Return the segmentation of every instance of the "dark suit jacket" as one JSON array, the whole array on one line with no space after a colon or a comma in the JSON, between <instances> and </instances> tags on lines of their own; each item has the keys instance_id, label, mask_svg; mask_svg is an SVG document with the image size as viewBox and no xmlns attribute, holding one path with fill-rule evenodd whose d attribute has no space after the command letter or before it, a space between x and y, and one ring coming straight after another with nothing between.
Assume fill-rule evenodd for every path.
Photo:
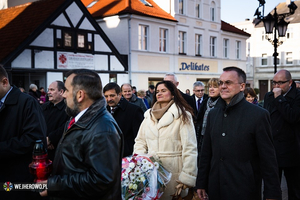
<instances>
[{"instance_id":1,"label":"dark suit jacket","mask_svg":"<svg viewBox=\"0 0 300 200\"><path fill-rule=\"evenodd\" d=\"M134 104L130 103L124 98L122 97L115 110L113 116L122 131L124 138L124 146L123 157L127 156L132 155L133 151L134 141L137 135L140 125L144 118L144 113L140 107ZM110 106L107 106L107 109L110 113Z\"/></svg>"},{"instance_id":2,"label":"dark suit jacket","mask_svg":"<svg viewBox=\"0 0 300 200\"><path fill-rule=\"evenodd\" d=\"M197 107L196 103L197 103L195 98L195 94L194 94L190 97L192 97L194 106L195 106L195 111L194 109L195 112L194 113L196 117L198 113L197 109ZM201 104L202 107L204 101L205 100L208 98L208 95L206 94L203 95L203 100Z\"/></svg>"},{"instance_id":3,"label":"dark suit jacket","mask_svg":"<svg viewBox=\"0 0 300 200\"><path fill-rule=\"evenodd\" d=\"M192 97L186 94L179 90L179 92L180 92L182 96L191 107L193 110L196 110L195 103L194 105Z\"/></svg>"},{"instance_id":4,"label":"dark suit jacket","mask_svg":"<svg viewBox=\"0 0 300 200\"><path fill-rule=\"evenodd\" d=\"M53 161L56 148L59 141L63 133L65 124L69 119L70 118L66 113L65 111L66 105L63 99L62 101L55 105L49 101L43 104L42 107L43 113L47 126L47 135L49 139L55 148L54 150L48 150L48 154L50 159Z\"/></svg>"},{"instance_id":5,"label":"dark suit jacket","mask_svg":"<svg viewBox=\"0 0 300 200\"><path fill-rule=\"evenodd\" d=\"M32 151L36 140L43 140L44 144L46 144L46 126L40 105L38 103L35 99L27 94L22 93L18 88L13 86L13 88L8 95L3 105L0 110L0 183L3 183L7 181L14 183L20 182L31 183L33 182L33 177L29 172L29 165L32 161ZM30 191L30 192L7 192L1 192L1 199L29 199L29 197L33 198L34 193Z\"/></svg>"},{"instance_id":6,"label":"dark suit jacket","mask_svg":"<svg viewBox=\"0 0 300 200\"><path fill-rule=\"evenodd\" d=\"M269 92L265 95L264 102L264 107L269 111L271 118L271 124L274 143L275 148L279 167L285 167L300 166L300 103L300 91L296 89L296 85L297 84L293 83L289 92L285 96L281 95L274 99L274 95L273 92Z\"/></svg>"}]
</instances>

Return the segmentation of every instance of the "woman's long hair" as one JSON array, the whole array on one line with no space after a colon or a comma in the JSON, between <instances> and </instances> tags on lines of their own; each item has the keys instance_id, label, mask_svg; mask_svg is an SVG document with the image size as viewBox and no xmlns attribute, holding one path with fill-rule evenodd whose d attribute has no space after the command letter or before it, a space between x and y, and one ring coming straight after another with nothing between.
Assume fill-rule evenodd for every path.
<instances>
[{"instance_id":1,"label":"woman's long hair","mask_svg":"<svg viewBox=\"0 0 300 200\"><path fill-rule=\"evenodd\" d=\"M162 82L158 82L155 87L155 91L153 96L153 100L152 107L157 100L156 96L157 90L158 85L163 84L164 84L166 88L170 91L172 96L174 96L173 100L177 108L181 111L183 120L184 123L188 122L189 118L187 112L187 111L190 112L191 115L193 115L193 110L191 107L182 96L178 89L176 87L172 82L168 81L160 81Z\"/></svg>"}]
</instances>

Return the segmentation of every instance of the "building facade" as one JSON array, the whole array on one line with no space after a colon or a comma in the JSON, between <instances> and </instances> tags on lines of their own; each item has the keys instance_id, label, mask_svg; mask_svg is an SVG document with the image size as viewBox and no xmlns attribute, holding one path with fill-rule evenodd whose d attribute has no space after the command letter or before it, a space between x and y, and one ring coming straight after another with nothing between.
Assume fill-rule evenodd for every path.
<instances>
[{"instance_id":1,"label":"building facade","mask_svg":"<svg viewBox=\"0 0 300 200\"><path fill-rule=\"evenodd\" d=\"M127 80L127 73L128 69L126 56L120 54L87 10L80 0L44 0L0 10L0 62L7 70L10 76L11 82L18 87L24 87L27 91L30 84L34 83L39 87L47 88L50 83L56 80L64 80L64 74L68 71L72 69L84 68L94 70L99 73L101 78L104 83L118 79L122 82Z\"/></svg>"},{"instance_id":2,"label":"building facade","mask_svg":"<svg viewBox=\"0 0 300 200\"><path fill-rule=\"evenodd\" d=\"M108 71L99 71L104 83L114 81L120 84L128 82L140 89L147 89L150 84L154 84L163 79L164 75L171 72L176 74L180 83L179 87L183 92L187 89L192 90L192 86L195 81L199 80L205 83L211 78L220 76L224 67L231 66L236 66L245 70L248 76L248 83L252 85L251 70L247 68L246 45L246 41L251 35L221 20L221 0L172 0L168 1L150 0L123 0L119 1L109 0L104 1L90 0L81 0L84 5L100 26L107 38L113 45L116 51L122 55L118 57L119 62L125 61L123 70L111 63L110 68L107 68ZM47 67L43 73L63 73L62 69L57 69L55 64L57 58L50 56L48 59L52 58L53 69ZM41 79L42 74L33 80ZM98 41L94 40L94 48ZM99 60L94 60L97 66ZM28 70L36 71L32 67ZM21 72L19 78L21 78L23 72ZM114 71L114 67L119 69Z\"/></svg>"},{"instance_id":3,"label":"building facade","mask_svg":"<svg viewBox=\"0 0 300 200\"><path fill-rule=\"evenodd\" d=\"M206 83L211 77L219 77L224 67L231 66L237 66L247 71L246 66L246 39L251 35L224 22L220 18L221 9L219 0L214 1L210 0L173 0L169 1L137 0L124 0L117 3L111 0L105 1L105 4L101 1L82 0L85 5L118 50L123 54L128 55L128 82L140 89L147 89L149 84L154 84L163 79L165 74L171 72L177 75L179 83L179 87L183 92L187 89L192 90L192 86L195 81L200 80Z\"/></svg>"},{"instance_id":4,"label":"building facade","mask_svg":"<svg viewBox=\"0 0 300 200\"><path fill-rule=\"evenodd\" d=\"M254 83L252 87L259 88L260 92L259 95L259 99L262 100L267 92L271 90L272 86L271 81L274 75L274 47L272 43L273 38L273 34L266 34L264 26L262 22L255 27L249 19L243 22L233 23L233 25L251 34L251 37L247 40L246 51L247 51L248 63L247 64L248 68L253 69L253 77ZM277 72L281 69L286 69L290 71L294 80L300 80L300 72L299 68L300 64L300 54L298 37L300 29L300 1L294 1L298 8L293 15L290 16L285 19L289 23L287 31L285 37L279 37L279 45L277 49L278 54L277 59ZM287 2L282 2L276 6L278 14L286 13L290 12L287 6ZM273 10L271 13L275 12Z\"/></svg>"}]
</instances>

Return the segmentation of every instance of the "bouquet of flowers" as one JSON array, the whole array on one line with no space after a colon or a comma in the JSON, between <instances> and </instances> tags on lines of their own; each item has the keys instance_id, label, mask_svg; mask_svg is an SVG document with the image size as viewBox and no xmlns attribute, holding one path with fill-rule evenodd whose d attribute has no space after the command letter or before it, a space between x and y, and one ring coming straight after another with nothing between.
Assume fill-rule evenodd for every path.
<instances>
[{"instance_id":1,"label":"bouquet of flowers","mask_svg":"<svg viewBox=\"0 0 300 200\"><path fill-rule=\"evenodd\" d=\"M160 160L152 156L148 155L139 155L135 154L132 156L126 157L122 159L122 175L121 179L122 191L122 200L150 200L159 199L163 193L166 185L170 180L172 174L163 167Z\"/></svg>"}]
</instances>

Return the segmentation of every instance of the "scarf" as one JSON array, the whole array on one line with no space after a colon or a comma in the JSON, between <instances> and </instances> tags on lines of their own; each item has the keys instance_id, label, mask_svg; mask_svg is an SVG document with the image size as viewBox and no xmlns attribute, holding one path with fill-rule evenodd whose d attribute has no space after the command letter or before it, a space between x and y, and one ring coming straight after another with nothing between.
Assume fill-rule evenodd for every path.
<instances>
[{"instance_id":1,"label":"scarf","mask_svg":"<svg viewBox=\"0 0 300 200\"><path fill-rule=\"evenodd\" d=\"M210 110L214 108L214 107L218 101L220 97L219 97L215 100L213 101L211 97L210 97L207 102L206 110L204 115L203 120L201 135L204 135L205 133L207 121L207 117Z\"/></svg>"},{"instance_id":2,"label":"scarf","mask_svg":"<svg viewBox=\"0 0 300 200\"><path fill-rule=\"evenodd\" d=\"M161 118L164 114L174 102L172 99L168 104L167 106L163 107L161 107L161 104L157 102L154 104L151 110L151 112L153 115L157 120L161 119Z\"/></svg>"}]
</instances>

